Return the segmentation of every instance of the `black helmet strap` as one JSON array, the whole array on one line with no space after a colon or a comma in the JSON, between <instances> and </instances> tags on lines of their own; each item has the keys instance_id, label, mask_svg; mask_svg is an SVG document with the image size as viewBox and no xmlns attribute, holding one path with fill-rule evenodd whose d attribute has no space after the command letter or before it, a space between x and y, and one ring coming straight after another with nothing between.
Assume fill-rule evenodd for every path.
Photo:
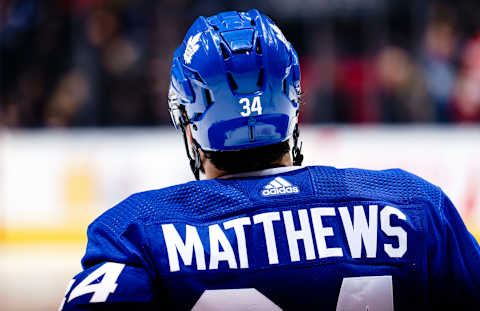
<instances>
[{"instance_id":1,"label":"black helmet strap","mask_svg":"<svg viewBox=\"0 0 480 311\"><path fill-rule=\"evenodd\" d=\"M201 164L200 155L198 151L199 145L194 139L192 148L191 149L188 143L186 131L185 126L187 125L182 125L181 128L185 146L186 152L192 172L195 177L196 181L200 179L200 172ZM193 153L193 158L191 154L191 153Z\"/></svg>"},{"instance_id":2,"label":"black helmet strap","mask_svg":"<svg viewBox=\"0 0 480 311\"><path fill-rule=\"evenodd\" d=\"M301 166L302 163L304 158L303 154L301 152L302 147L303 143L301 141L299 146L298 147L299 129L298 124L296 124L293 134L293 142L292 155L293 165L296 166Z\"/></svg>"}]
</instances>

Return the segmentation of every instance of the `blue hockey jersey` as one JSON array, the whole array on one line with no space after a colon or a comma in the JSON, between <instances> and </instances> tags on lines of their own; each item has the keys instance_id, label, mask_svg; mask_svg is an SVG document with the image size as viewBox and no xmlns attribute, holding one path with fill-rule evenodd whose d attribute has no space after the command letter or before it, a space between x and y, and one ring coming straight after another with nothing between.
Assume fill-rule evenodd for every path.
<instances>
[{"instance_id":1,"label":"blue hockey jersey","mask_svg":"<svg viewBox=\"0 0 480 311\"><path fill-rule=\"evenodd\" d=\"M70 282L61 309L76 310L133 308L163 310L387 310L437 310L449 307L453 310L480 310L480 247L466 228L453 204L439 188L414 175L398 169L379 171L313 166L278 168L212 180L196 181L167 188L134 194L102 215L89 226L87 251L82 261L84 270Z\"/></svg>"}]
</instances>

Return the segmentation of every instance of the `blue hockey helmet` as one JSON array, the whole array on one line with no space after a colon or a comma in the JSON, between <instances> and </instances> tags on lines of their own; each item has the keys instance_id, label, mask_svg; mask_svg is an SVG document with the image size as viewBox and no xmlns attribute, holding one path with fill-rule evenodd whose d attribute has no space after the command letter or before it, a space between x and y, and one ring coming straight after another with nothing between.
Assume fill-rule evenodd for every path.
<instances>
[{"instance_id":1,"label":"blue hockey helmet","mask_svg":"<svg viewBox=\"0 0 480 311\"><path fill-rule=\"evenodd\" d=\"M272 20L257 10L251 10L247 12L225 12L207 18L199 17L189 29L183 42L176 50L173 57L169 93L169 109L175 128L181 128L185 137L185 127L189 124L194 143L197 147L207 151L218 151L239 150L278 143L294 137L294 162L299 163L295 159L295 150L301 156L296 143L298 135L297 117L299 112L300 80L300 69L297 53ZM185 140L188 157L192 160L187 142Z\"/></svg>"}]
</instances>

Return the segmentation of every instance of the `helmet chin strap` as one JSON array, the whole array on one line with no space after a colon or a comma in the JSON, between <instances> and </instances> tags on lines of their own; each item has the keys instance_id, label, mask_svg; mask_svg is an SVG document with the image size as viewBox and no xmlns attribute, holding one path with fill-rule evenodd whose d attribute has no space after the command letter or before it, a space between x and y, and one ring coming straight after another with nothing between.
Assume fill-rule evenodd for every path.
<instances>
[{"instance_id":1,"label":"helmet chin strap","mask_svg":"<svg viewBox=\"0 0 480 311\"><path fill-rule=\"evenodd\" d=\"M182 133L183 135L186 152L189 162L190 167L194 176L196 180L200 180L200 172L201 166L202 164L200 159L200 155L198 151L199 146L194 139L193 141L192 139L193 144L193 148L189 147L187 135L186 131L185 126L181 126ZM190 152L190 150L193 154L193 158L192 156Z\"/></svg>"},{"instance_id":2,"label":"helmet chin strap","mask_svg":"<svg viewBox=\"0 0 480 311\"><path fill-rule=\"evenodd\" d=\"M298 146L299 130L298 124L296 124L293 134L293 140L292 157L293 165L296 166L301 166L302 163L304 158L303 154L301 152L302 147L303 143L301 142L300 141L300 146Z\"/></svg>"}]
</instances>

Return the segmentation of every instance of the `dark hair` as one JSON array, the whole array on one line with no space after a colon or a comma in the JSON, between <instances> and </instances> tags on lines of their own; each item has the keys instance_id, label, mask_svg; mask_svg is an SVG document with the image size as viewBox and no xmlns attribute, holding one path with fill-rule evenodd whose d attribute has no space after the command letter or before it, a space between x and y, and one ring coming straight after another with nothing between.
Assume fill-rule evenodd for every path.
<instances>
[{"instance_id":1,"label":"dark hair","mask_svg":"<svg viewBox=\"0 0 480 311\"><path fill-rule=\"evenodd\" d=\"M229 173L236 173L252 171L271 168L278 166L272 163L281 160L284 155L290 151L290 148L288 140L283 142L265 146L232 151L204 151L205 156L208 158L217 169L225 171Z\"/></svg>"}]
</instances>

